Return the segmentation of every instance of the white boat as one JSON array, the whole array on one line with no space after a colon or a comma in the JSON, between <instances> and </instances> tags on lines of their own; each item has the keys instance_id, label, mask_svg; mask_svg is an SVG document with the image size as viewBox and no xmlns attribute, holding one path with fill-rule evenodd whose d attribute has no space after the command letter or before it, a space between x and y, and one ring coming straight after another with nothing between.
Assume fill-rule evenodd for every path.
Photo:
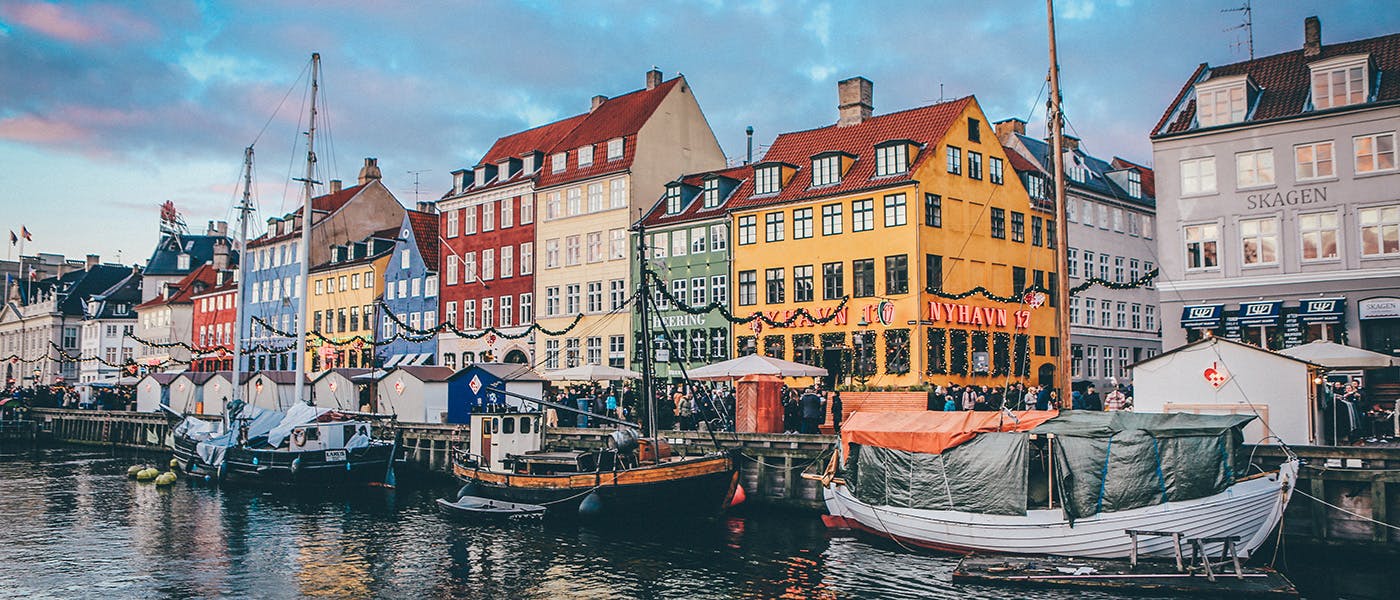
<instances>
[{"instance_id":1,"label":"white boat","mask_svg":"<svg viewBox=\"0 0 1400 600\"><path fill-rule=\"evenodd\" d=\"M1236 479L1220 492L1197 498L1179 499L1121 510L1103 511L1071 520L1063 507L1027 509L1023 514L1006 514L874 504L860 499L843 478L830 475L824 478L824 499L830 515L825 518L829 527L857 529L910 546L956 553L994 553L1118 559L1129 558L1133 543L1126 530L1177 532L1185 539L1238 535L1237 552L1244 559L1266 541L1282 517L1296 480L1298 462L1292 459L1273 471ZM1139 536L1139 556L1172 556L1174 552L1172 537ZM978 434L1009 429L999 428L975 430ZM1206 545L1208 551L1219 553L1219 545ZM1028 436L1035 426L1019 429ZM847 444L852 438L842 433Z\"/></svg>"}]
</instances>

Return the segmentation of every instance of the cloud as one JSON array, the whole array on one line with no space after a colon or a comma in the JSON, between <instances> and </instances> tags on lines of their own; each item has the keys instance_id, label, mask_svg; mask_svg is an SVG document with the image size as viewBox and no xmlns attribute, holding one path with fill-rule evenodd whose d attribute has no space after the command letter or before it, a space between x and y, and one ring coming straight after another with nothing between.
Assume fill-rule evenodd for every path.
<instances>
[{"instance_id":1,"label":"cloud","mask_svg":"<svg viewBox=\"0 0 1400 600\"><path fill-rule=\"evenodd\" d=\"M0 17L6 18L19 25L59 40L83 44L104 41L107 37L106 32L97 26L83 21L79 12L63 6L40 2L0 6Z\"/></svg>"}]
</instances>

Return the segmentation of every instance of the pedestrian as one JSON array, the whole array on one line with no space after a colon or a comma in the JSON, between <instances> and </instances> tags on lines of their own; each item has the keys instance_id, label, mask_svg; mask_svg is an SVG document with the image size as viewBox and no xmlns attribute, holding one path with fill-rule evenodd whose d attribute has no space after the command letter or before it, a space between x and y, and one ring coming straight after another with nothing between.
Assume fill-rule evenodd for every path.
<instances>
[{"instance_id":1,"label":"pedestrian","mask_svg":"<svg viewBox=\"0 0 1400 600\"><path fill-rule=\"evenodd\" d=\"M819 395L811 388L807 388L799 399L801 414L800 433L809 434L818 434L824 411L824 403Z\"/></svg>"},{"instance_id":2,"label":"pedestrian","mask_svg":"<svg viewBox=\"0 0 1400 600\"><path fill-rule=\"evenodd\" d=\"M842 411L843 407L840 391L834 391L831 396L830 405L832 424L834 432L839 434L843 417Z\"/></svg>"},{"instance_id":3,"label":"pedestrian","mask_svg":"<svg viewBox=\"0 0 1400 600\"><path fill-rule=\"evenodd\" d=\"M578 411L577 416L577 426L581 428L585 428L589 427L589 401L586 394L578 393L575 398L575 405Z\"/></svg>"},{"instance_id":4,"label":"pedestrian","mask_svg":"<svg viewBox=\"0 0 1400 600\"><path fill-rule=\"evenodd\" d=\"M968 386L963 390L961 406L962 410L967 411L971 411L976 410L976 404L978 395L975 386Z\"/></svg>"},{"instance_id":5,"label":"pedestrian","mask_svg":"<svg viewBox=\"0 0 1400 600\"><path fill-rule=\"evenodd\" d=\"M1035 406L1036 410L1050 410L1052 399L1052 390L1047 386L1041 386L1036 395Z\"/></svg>"},{"instance_id":6,"label":"pedestrian","mask_svg":"<svg viewBox=\"0 0 1400 600\"><path fill-rule=\"evenodd\" d=\"M1127 410L1128 406L1127 401L1127 396L1123 391L1121 385L1113 389L1110 393L1105 396L1104 401L1104 410L1109 411L1118 411Z\"/></svg>"},{"instance_id":7,"label":"pedestrian","mask_svg":"<svg viewBox=\"0 0 1400 600\"><path fill-rule=\"evenodd\" d=\"M1097 392L1094 386L1089 386L1082 400L1084 410L1095 411L1103 411L1103 403L1101 398Z\"/></svg>"},{"instance_id":8,"label":"pedestrian","mask_svg":"<svg viewBox=\"0 0 1400 600\"><path fill-rule=\"evenodd\" d=\"M619 409L619 405L617 395L610 390L606 398L605 404L606 414L614 418L623 419L623 415Z\"/></svg>"}]
</instances>

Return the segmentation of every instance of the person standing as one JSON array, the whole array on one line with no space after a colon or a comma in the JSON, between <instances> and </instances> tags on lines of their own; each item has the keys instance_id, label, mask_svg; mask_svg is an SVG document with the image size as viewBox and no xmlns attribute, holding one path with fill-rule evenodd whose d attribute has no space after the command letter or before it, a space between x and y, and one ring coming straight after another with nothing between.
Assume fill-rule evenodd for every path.
<instances>
[{"instance_id":1,"label":"person standing","mask_svg":"<svg viewBox=\"0 0 1400 600\"><path fill-rule=\"evenodd\" d=\"M1101 398L1093 386L1089 386L1082 400L1084 410L1095 411L1104 411L1103 403Z\"/></svg>"},{"instance_id":2,"label":"person standing","mask_svg":"<svg viewBox=\"0 0 1400 600\"><path fill-rule=\"evenodd\" d=\"M1107 411L1119 411L1128 409L1127 397L1120 386L1114 388L1110 393L1105 396L1104 401L1104 409Z\"/></svg>"},{"instance_id":3,"label":"person standing","mask_svg":"<svg viewBox=\"0 0 1400 600\"><path fill-rule=\"evenodd\" d=\"M839 434L843 417L843 406L841 398L840 391L833 391L829 406L830 406L831 416L833 429L835 433Z\"/></svg>"},{"instance_id":4,"label":"person standing","mask_svg":"<svg viewBox=\"0 0 1400 600\"><path fill-rule=\"evenodd\" d=\"M801 419L799 433L808 434L819 434L818 428L823 416L824 403L819 395L811 388L807 388L798 400L801 414Z\"/></svg>"}]
</instances>

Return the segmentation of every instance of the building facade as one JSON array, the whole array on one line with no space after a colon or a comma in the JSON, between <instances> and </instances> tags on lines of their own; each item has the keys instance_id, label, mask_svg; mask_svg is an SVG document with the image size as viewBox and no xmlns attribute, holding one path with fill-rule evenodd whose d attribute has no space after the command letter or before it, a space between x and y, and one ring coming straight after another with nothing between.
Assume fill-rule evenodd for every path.
<instances>
[{"instance_id":1,"label":"building facade","mask_svg":"<svg viewBox=\"0 0 1400 600\"><path fill-rule=\"evenodd\" d=\"M232 240L228 237L227 222L210 220L203 235L186 233L182 224L178 229L172 228L167 220L163 219L161 238L146 263L143 273L143 303L154 299L161 295L166 284L174 284L205 264L215 259L215 254L224 253L233 264L237 262L237 251L232 249Z\"/></svg>"},{"instance_id":2,"label":"building facade","mask_svg":"<svg viewBox=\"0 0 1400 600\"><path fill-rule=\"evenodd\" d=\"M1164 339L1169 348L1212 334L1276 350L1324 338L1393 355L1400 351L1400 172L1396 167L1395 140L1400 117L1400 34L1322 45L1320 22L1315 17L1306 19L1302 49L1224 66L1199 65L1152 131L1159 207L1158 227ZM1400 390L1400 377L1394 368L1373 373L1367 386L1387 385Z\"/></svg>"},{"instance_id":3,"label":"building facade","mask_svg":"<svg viewBox=\"0 0 1400 600\"><path fill-rule=\"evenodd\" d=\"M107 291L130 275L133 268L119 265L99 264L97 255L90 255L83 269L68 270L59 276L34 281L12 282L6 294L7 301L0 311L0 346L8 359L4 368L6 385L27 386L46 386L58 383L73 383L79 379L79 362L62 359L56 348L67 356L80 357L82 324L86 303L93 296Z\"/></svg>"},{"instance_id":4,"label":"building facade","mask_svg":"<svg viewBox=\"0 0 1400 600\"><path fill-rule=\"evenodd\" d=\"M330 261L312 268L309 274L308 331L320 333L309 338L305 363L308 374L334 368L369 368L381 365L387 357L383 349L375 345L377 328L382 312L377 306L384 293L385 274L400 230L395 227L377 233L359 241L332 247ZM413 327L421 327L421 315L410 314L407 321ZM413 295L423 295L421 288L409 290Z\"/></svg>"},{"instance_id":5,"label":"building facade","mask_svg":"<svg viewBox=\"0 0 1400 600\"><path fill-rule=\"evenodd\" d=\"M137 361L146 364L161 364L171 361L173 370L183 369L193 358L192 352L184 346L172 345L180 342L203 348L193 324L194 296L231 279L229 241L223 240L215 243L214 257L177 281L145 282L144 286L155 285L161 288L155 296L139 304L135 310L137 318L135 334L143 343L137 349Z\"/></svg>"},{"instance_id":6,"label":"building facade","mask_svg":"<svg viewBox=\"0 0 1400 600\"><path fill-rule=\"evenodd\" d=\"M189 341L197 350L192 359L190 371L231 371L233 367L233 355L236 332L239 287L236 281L236 271L232 271L223 281L200 292L191 294L191 332L194 336Z\"/></svg>"},{"instance_id":7,"label":"building facade","mask_svg":"<svg viewBox=\"0 0 1400 600\"><path fill-rule=\"evenodd\" d=\"M873 83L859 76L838 83L839 119L834 125L778 136L732 201L734 311L741 316L759 312L772 322L756 320L735 330L736 353L757 353L826 367L830 384L849 383L877 386L962 383L995 386L1013 381L1052 380L1060 344L1054 334L1056 297L1036 294L1026 302L1023 293L1033 283L1054 290L1054 221L1031 204L1023 184L1007 169L1005 152L973 97L872 117ZM1003 301L966 293L981 285Z\"/></svg>"},{"instance_id":8,"label":"building facade","mask_svg":"<svg viewBox=\"0 0 1400 600\"><path fill-rule=\"evenodd\" d=\"M1118 285L1121 289L1096 284L1069 298L1073 381L1090 383L1103 392L1108 386L1130 382L1129 365L1161 352L1157 291L1146 277L1157 267L1152 170L1117 157L1107 161L1086 153L1077 139L1069 136L1064 139L1066 184L1065 190L1070 288L1095 278ZM1025 135L1025 122L1013 118L996 124L998 136L1034 202L1050 207L1053 200L1052 144ZM1031 215L1032 232L1040 229L1045 215Z\"/></svg>"},{"instance_id":9,"label":"building facade","mask_svg":"<svg viewBox=\"0 0 1400 600\"><path fill-rule=\"evenodd\" d=\"M406 213L383 273L384 285L382 298L384 307L398 317L398 321L412 325L416 321L420 330L431 329L439 323L438 303L440 286L437 267L439 252L437 214L409 209ZM405 332L403 336L394 339L394 332L403 330L386 314L378 319L380 341L392 341L376 348L376 354L383 357L381 364L385 369L401 365L436 365L437 357L437 335L422 335Z\"/></svg>"},{"instance_id":10,"label":"building facade","mask_svg":"<svg viewBox=\"0 0 1400 600\"><path fill-rule=\"evenodd\" d=\"M133 268L123 279L102 292L91 295L83 305L82 327L80 334L80 356L85 357L94 357L102 360L84 360L79 363L79 384L114 383L121 377L123 368L134 366L138 342L130 337L134 332L137 321L136 306L142 299L142 275L139 268Z\"/></svg>"}]
</instances>

